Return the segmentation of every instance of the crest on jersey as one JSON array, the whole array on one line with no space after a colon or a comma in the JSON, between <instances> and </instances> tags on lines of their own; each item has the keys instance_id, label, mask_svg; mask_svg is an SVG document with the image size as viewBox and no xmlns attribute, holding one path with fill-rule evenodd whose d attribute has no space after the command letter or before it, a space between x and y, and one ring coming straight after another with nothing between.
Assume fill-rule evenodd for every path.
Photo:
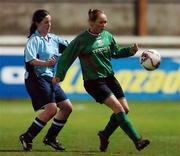
<instances>
[{"instance_id":1,"label":"crest on jersey","mask_svg":"<svg viewBox=\"0 0 180 156\"><path fill-rule=\"evenodd\" d=\"M98 47L102 46L104 44L102 40L100 39L98 39L97 42L98 43Z\"/></svg>"}]
</instances>

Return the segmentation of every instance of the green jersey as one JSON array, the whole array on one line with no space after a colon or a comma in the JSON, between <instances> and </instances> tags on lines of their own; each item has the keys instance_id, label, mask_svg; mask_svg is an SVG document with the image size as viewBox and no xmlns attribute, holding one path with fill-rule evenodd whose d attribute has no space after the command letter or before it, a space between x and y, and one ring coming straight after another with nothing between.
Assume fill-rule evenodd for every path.
<instances>
[{"instance_id":1,"label":"green jersey","mask_svg":"<svg viewBox=\"0 0 180 156\"><path fill-rule=\"evenodd\" d=\"M131 56L133 55L130 51L130 47L122 48L117 44L113 38L112 33L111 35L108 31L104 31L97 35L93 34L88 31L85 31L74 39L63 52L58 62L56 76L63 80L65 76L67 71L76 58L78 57L80 61L84 81L90 80L94 80L100 78L105 78L114 75L114 74L111 63L111 58L118 58Z\"/></svg>"}]
</instances>

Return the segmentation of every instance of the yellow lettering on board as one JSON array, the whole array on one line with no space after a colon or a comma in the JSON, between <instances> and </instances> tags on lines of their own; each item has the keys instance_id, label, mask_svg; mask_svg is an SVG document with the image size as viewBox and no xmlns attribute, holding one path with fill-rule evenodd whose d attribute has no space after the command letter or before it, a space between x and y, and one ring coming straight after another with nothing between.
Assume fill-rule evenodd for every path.
<instances>
[{"instance_id":1,"label":"yellow lettering on board","mask_svg":"<svg viewBox=\"0 0 180 156\"><path fill-rule=\"evenodd\" d=\"M74 87L75 92L78 93L86 93L86 90L85 92L83 81L82 74L80 74L80 76L78 78Z\"/></svg>"},{"instance_id":2,"label":"yellow lettering on board","mask_svg":"<svg viewBox=\"0 0 180 156\"><path fill-rule=\"evenodd\" d=\"M143 92L148 93L155 93L161 90L163 83L164 85L164 80L166 76L166 73L163 71L152 71L154 72L149 72L147 81L146 82L143 87Z\"/></svg>"},{"instance_id":3,"label":"yellow lettering on board","mask_svg":"<svg viewBox=\"0 0 180 156\"><path fill-rule=\"evenodd\" d=\"M166 79L162 88L163 93L169 94L173 93L180 92L180 71L174 71L176 72L171 72L167 74Z\"/></svg>"},{"instance_id":4,"label":"yellow lettering on board","mask_svg":"<svg viewBox=\"0 0 180 156\"><path fill-rule=\"evenodd\" d=\"M133 79L133 80L129 86L128 91L132 93L141 93L142 91L142 87L143 83L146 79L148 75L147 72L142 71L138 70L133 72L132 71Z\"/></svg>"},{"instance_id":5,"label":"yellow lettering on board","mask_svg":"<svg viewBox=\"0 0 180 156\"><path fill-rule=\"evenodd\" d=\"M132 77L132 72L128 70L122 70L124 71L117 72L115 76L116 76L117 79L121 85L125 93L126 90L127 91L128 88L130 83L131 83L133 76Z\"/></svg>"},{"instance_id":6,"label":"yellow lettering on board","mask_svg":"<svg viewBox=\"0 0 180 156\"><path fill-rule=\"evenodd\" d=\"M117 79L120 83L124 91L124 92L137 93L142 93L140 92L149 93L156 93L161 91L162 92L166 94L177 93L175 92L180 92L180 71L166 72L162 70L158 70L150 72L149 71L141 70L134 71L128 70L123 70L119 72L116 72L116 75L115 75ZM80 66L74 65L68 71L64 81L60 84L63 89L68 93L86 93L83 84L82 74L78 77L75 83L76 84L72 84L75 74L78 72Z\"/></svg>"}]
</instances>

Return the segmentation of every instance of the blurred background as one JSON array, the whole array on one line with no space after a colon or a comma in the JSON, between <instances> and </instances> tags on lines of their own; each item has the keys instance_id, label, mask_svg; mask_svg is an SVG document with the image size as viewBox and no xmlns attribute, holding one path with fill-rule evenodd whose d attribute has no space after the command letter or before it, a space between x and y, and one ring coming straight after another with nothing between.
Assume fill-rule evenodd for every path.
<instances>
[{"instance_id":1,"label":"blurred background","mask_svg":"<svg viewBox=\"0 0 180 156\"><path fill-rule=\"evenodd\" d=\"M116 42L122 46L126 46L135 43L139 44L140 49L136 55L132 57L118 60L112 59L112 63L115 75L121 84L130 105L130 112L128 115L135 123L142 134L151 140L151 145L140 153L136 151L134 147L126 136L119 130L112 136L110 146L107 153L103 153L103 155L140 156L179 156L180 150L180 124L179 120L180 116L180 34L180 0L0 0L0 103L0 156L16 156L25 155L18 141L18 136L24 131L38 114L33 112L30 100L24 85L24 62L23 53L30 25L33 12L38 9L45 9L49 11L52 17L52 32L70 41L77 35L87 29L88 9L93 8L104 10L108 18L107 28L114 36ZM67 152L60 153L62 156L73 155L71 156L84 155L102 155L98 149L99 141L96 134L107 122L111 113L107 108L97 104L85 91L83 87L80 65L77 59L69 70L64 81L60 84L67 94L74 106L74 110L66 126L61 135L61 140L67 149ZM159 69L149 72L142 68L139 62L140 54L147 49L155 49L161 54L161 63ZM34 156L40 156L59 155L59 153L53 152L42 144L42 140L48 127L46 126L42 133L33 141L33 152L27 154Z\"/></svg>"},{"instance_id":2,"label":"blurred background","mask_svg":"<svg viewBox=\"0 0 180 156\"><path fill-rule=\"evenodd\" d=\"M180 23L180 0L100 0L98 1L90 0L21 0L0 0L0 77L0 98L28 98L24 85L23 49L26 42L33 12L38 9L42 8L48 10L52 17L52 32L61 36L70 41L78 34L87 29L88 10L91 8L97 8L105 11L108 18L108 22L107 29L114 35L117 42L122 46L138 43L140 47L139 53L134 57L123 60L112 60L112 63L116 72L117 78L119 79L123 86L127 96L131 99L145 99L149 98L160 99L180 99L180 74L179 70L180 58L180 31L179 27ZM90 99L83 89L79 65L77 60L68 73L69 74L62 85L63 87L72 99ZM161 54L162 58L161 64L158 70L151 72L146 71L139 65L139 54L146 49L155 49Z\"/></svg>"},{"instance_id":3,"label":"blurred background","mask_svg":"<svg viewBox=\"0 0 180 156\"><path fill-rule=\"evenodd\" d=\"M87 13L89 8L98 8L105 11L108 17L108 29L115 35L128 35L132 36L136 35L159 36L180 36L180 31L179 27L180 23L179 11L180 7L179 0L97 0L43 0L0 0L0 8L1 12L0 17L1 22L0 29L0 35L25 35L27 34L33 12L37 9L42 8L47 9L51 14L53 18L53 32L61 34L77 34L87 27Z\"/></svg>"}]
</instances>

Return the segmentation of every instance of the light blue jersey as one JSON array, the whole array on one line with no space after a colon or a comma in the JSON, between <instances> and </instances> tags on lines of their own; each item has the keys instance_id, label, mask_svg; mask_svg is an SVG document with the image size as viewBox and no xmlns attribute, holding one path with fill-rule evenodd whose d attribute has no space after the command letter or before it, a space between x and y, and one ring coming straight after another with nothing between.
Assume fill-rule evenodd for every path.
<instances>
[{"instance_id":1,"label":"light blue jersey","mask_svg":"<svg viewBox=\"0 0 180 156\"><path fill-rule=\"evenodd\" d=\"M46 61L54 56L57 60L60 55L61 52L58 50L62 50L58 48L62 45L66 47L68 44L69 43L65 40L59 37L54 34L50 33L48 33L48 42L44 37L43 38L37 30L29 39L26 44L24 52L25 62L27 65L29 61L31 61L37 59ZM33 68L33 72L38 76L44 76L53 77L54 75L55 70L55 66L48 67L40 66L33 66L30 71L29 67L28 69L26 64L26 71L25 78L32 72L32 68Z\"/></svg>"}]
</instances>

